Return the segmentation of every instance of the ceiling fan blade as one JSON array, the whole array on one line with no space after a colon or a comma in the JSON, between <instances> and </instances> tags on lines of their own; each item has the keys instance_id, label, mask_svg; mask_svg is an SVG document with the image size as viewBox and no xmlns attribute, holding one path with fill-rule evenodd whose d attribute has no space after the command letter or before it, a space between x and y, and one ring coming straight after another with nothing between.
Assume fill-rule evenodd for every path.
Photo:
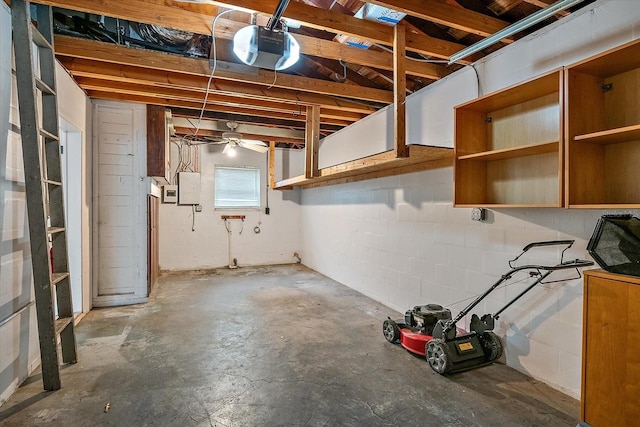
<instances>
[{"instance_id":1,"label":"ceiling fan blade","mask_svg":"<svg viewBox=\"0 0 640 427\"><path fill-rule=\"evenodd\" d=\"M249 139L244 139L244 138L240 140L241 143L246 144L255 145L259 146L268 147L268 145L263 142L264 141Z\"/></svg>"},{"instance_id":2,"label":"ceiling fan blade","mask_svg":"<svg viewBox=\"0 0 640 427\"><path fill-rule=\"evenodd\" d=\"M223 150L223 154L226 154L230 149L231 151L231 148L229 144L225 144L225 146Z\"/></svg>"},{"instance_id":3,"label":"ceiling fan blade","mask_svg":"<svg viewBox=\"0 0 640 427\"><path fill-rule=\"evenodd\" d=\"M266 153L269 149L269 147L265 145L261 145L249 143L247 144L244 140L237 144L241 147L261 153Z\"/></svg>"}]
</instances>

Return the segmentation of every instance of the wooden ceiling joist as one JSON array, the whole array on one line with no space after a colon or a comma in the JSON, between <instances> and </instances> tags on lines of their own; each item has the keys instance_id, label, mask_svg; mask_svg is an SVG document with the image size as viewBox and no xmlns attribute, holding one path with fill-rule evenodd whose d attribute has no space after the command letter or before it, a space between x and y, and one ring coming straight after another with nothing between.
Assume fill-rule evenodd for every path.
<instances>
[{"instance_id":1,"label":"wooden ceiling joist","mask_svg":"<svg viewBox=\"0 0 640 427\"><path fill-rule=\"evenodd\" d=\"M171 88L136 83L116 82L109 79L102 79L98 77L87 77L73 76L82 89L87 91L114 92L124 94L147 96L188 101L203 102L205 95L205 89ZM305 108L294 104L265 100L245 99L241 97L224 95L217 93L211 93L207 98L207 103L223 106L241 107L260 110L284 112L294 115L304 114ZM365 115L334 109L325 109L320 119L334 119L352 122L360 120Z\"/></svg>"},{"instance_id":2,"label":"wooden ceiling joist","mask_svg":"<svg viewBox=\"0 0 640 427\"><path fill-rule=\"evenodd\" d=\"M370 3L406 13L406 14L446 26L485 37L489 36L499 31L509 25L507 22L467 9L449 4L439 0L366 0ZM508 39L504 41L513 41Z\"/></svg>"},{"instance_id":3,"label":"wooden ceiling joist","mask_svg":"<svg viewBox=\"0 0 640 427\"><path fill-rule=\"evenodd\" d=\"M275 137L267 135L242 132L243 138L261 140L265 141L270 140L274 140L278 142L283 142L304 145L304 138L279 137ZM224 132L205 129L198 129L198 136L218 138L222 139L222 133ZM192 135L195 131L195 127L175 127L176 134L177 136L188 135Z\"/></svg>"},{"instance_id":4,"label":"wooden ceiling joist","mask_svg":"<svg viewBox=\"0 0 640 427\"><path fill-rule=\"evenodd\" d=\"M211 5L180 2L168 2L161 0L129 0L125 3L112 1L74 0L37 0L38 3L89 13L172 28L207 35L211 34L213 17L218 13L218 8ZM299 3L291 3L287 9L287 17L292 9L302 8L309 21L307 26L331 31L350 34L390 46L393 41L392 28L384 25L321 9ZM390 53L380 52L369 59L368 55L370 51L345 45L332 41L296 34L302 53L336 60L341 59L367 66L392 70L392 59ZM407 49L418 53L444 59L466 46L421 34L407 37ZM435 79L447 74L446 68L436 65L410 61L407 67L407 72L412 75ZM216 23L216 37L228 40L232 39L236 31L247 24L222 18ZM262 2L245 1L255 8L259 7L263 13L271 14L276 3L261 7ZM289 17L304 22L294 16ZM228 1L227 6L235 2ZM296 16L303 13L295 12Z\"/></svg>"},{"instance_id":5,"label":"wooden ceiling joist","mask_svg":"<svg viewBox=\"0 0 640 427\"><path fill-rule=\"evenodd\" d=\"M204 59L182 57L177 55L132 48L106 43L64 36L56 36L55 41L56 55L93 60L117 64L134 65L139 67L208 77L210 74L209 61ZM216 70L215 77L221 80L230 80L270 87L274 87L368 101L389 104L393 101L393 92L371 88L366 88L297 76L260 69L257 75L235 73L222 70Z\"/></svg>"},{"instance_id":6,"label":"wooden ceiling joist","mask_svg":"<svg viewBox=\"0 0 640 427\"><path fill-rule=\"evenodd\" d=\"M208 111L203 111L203 119L208 120L215 120L236 121L240 123L254 124L258 124L262 126L272 126L278 128L284 128L298 130L305 130L305 122L286 119L256 117L252 116L243 116L239 117L234 114L222 112ZM200 118L200 108L196 109L190 109L179 107L175 107L171 109L173 117L196 119ZM343 126L321 123L321 133L326 134L330 134L341 129Z\"/></svg>"},{"instance_id":7,"label":"wooden ceiling joist","mask_svg":"<svg viewBox=\"0 0 640 427\"><path fill-rule=\"evenodd\" d=\"M208 82L208 76L196 76L172 72L151 70L134 66L108 63L68 57L60 57L61 63L77 80L81 78L97 78L110 81L179 89L196 89L205 90ZM219 80L213 79L210 86L211 93L241 98L248 102L252 100L265 100L278 101L298 106L301 110L305 104L318 104L324 109L363 114L367 115L375 111L375 108L362 104L328 96L276 88L269 89L259 86L225 80Z\"/></svg>"},{"instance_id":8,"label":"wooden ceiling joist","mask_svg":"<svg viewBox=\"0 0 640 427\"><path fill-rule=\"evenodd\" d=\"M163 105L169 107L174 107L198 110L202 109L202 102L187 101L143 95L137 95L123 94L115 92L95 91L86 91L90 97L95 98L155 105ZM237 116L244 116L261 117L290 120L303 122L306 120L304 112L302 115L240 107L221 106L207 103L204 111L209 111L225 113L231 113ZM342 126L347 126L351 124L351 121L325 118L320 120L327 124Z\"/></svg>"}]
</instances>

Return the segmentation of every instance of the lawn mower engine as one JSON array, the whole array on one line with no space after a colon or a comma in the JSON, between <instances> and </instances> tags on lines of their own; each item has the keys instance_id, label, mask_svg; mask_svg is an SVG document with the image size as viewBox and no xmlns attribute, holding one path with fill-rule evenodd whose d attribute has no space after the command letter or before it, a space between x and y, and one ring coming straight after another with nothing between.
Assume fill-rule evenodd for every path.
<instances>
[{"instance_id":1,"label":"lawn mower engine","mask_svg":"<svg viewBox=\"0 0 640 427\"><path fill-rule=\"evenodd\" d=\"M429 304L425 305L416 306L412 309L405 311L404 322L407 327L416 328L425 334L432 335L433 330L438 320L448 320L452 318L450 310L436 304Z\"/></svg>"},{"instance_id":2,"label":"lawn mower engine","mask_svg":"<svg viewBox=\"0 0 640 427\"><path fill-rule=\"evenodd\" d=\"M390 319L384 323L383 328L385 336L389 342L395 343L399 341L404 348L414 353L424 356L427 342L431 340L434 328L438 321L446 321L452 318L450 310L436 304L429 304L412 307L414 308L405 312L404 320L393 321Z\"/></svg>"}]
</instances>

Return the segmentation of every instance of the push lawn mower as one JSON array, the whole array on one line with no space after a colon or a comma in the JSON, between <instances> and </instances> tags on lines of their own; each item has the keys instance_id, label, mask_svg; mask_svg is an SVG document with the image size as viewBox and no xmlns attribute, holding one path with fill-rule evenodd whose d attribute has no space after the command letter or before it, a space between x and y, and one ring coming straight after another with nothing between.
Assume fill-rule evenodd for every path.
<instances>
[{"instance_id":1,"label":"push lawn mower","mask_svg":"<svg viewBox=\"0 0 640 427\"><path fill-rule=\"evenodd\" d=\"M389 318L383 322L383 334L390 343L399 343L407 350L425 357L434 371L443 375L489 364L501 357L503 350L502 344L498 336L492 331L502 312L540 283L550 283L543 281L555 271L575 268L580 276L578 268L593 266L593 261L576 259L571 261L563 261L564 252L572 246L574 240L533 242L524 247L521 254L509 262L510 270L488 289L460 312L456 317L452 318L451 311L436 304L420 305L406 311L404 319L396 320ZM474 313L471 318L469 332L457 327L457 323L493 291L505 282L511 279L514 274L521 271L528 271L531 277L536 277L536 280L494 314L485 314L480 318ZM552 266L542 265L530 265L514 266L515 262L525 253L535 247L549 246L560 245L566 246L562 252L560 263Z\"/></svg>"}]
</instances>

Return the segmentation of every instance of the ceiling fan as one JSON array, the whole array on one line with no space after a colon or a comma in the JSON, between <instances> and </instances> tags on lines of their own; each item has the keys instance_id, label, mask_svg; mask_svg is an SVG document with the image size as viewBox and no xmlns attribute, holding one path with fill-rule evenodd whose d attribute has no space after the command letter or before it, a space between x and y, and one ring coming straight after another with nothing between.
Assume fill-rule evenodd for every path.
<instances>
[{"instance_id":1,"label":"ceiling fan","mask_svg":"<svg viewBox=\"0 0 640 427\"><path fill-rule=\"evenodd\" d=\"M230 131L226 131L221 134L221 138L210 143L215 144L224 144L223 154L234 155L236 147L244 148L258 152L263 153L267 152L269 148L263 141L243 138L242 134L235 131L238 126L238 123L234 121L227 121L225 126L229 127Z\"/></svg>"}]
</instances>

